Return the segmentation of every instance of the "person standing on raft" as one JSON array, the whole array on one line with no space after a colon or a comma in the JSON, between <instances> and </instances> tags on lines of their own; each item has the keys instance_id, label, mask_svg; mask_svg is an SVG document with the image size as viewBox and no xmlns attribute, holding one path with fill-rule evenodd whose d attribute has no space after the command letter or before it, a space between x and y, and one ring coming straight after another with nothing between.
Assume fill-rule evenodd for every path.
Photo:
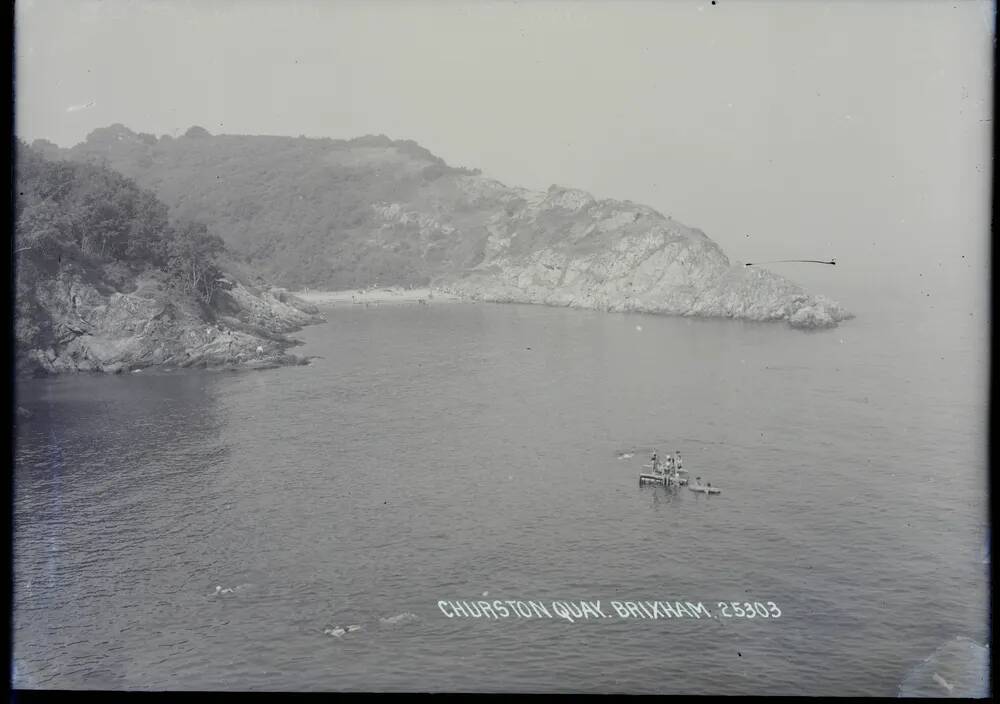
<instances>
[{"instance_id":1,"label":"person standing on raft","mask_svg":"<svg viewBox=\"0 0 1000 704\"><path fill-rule=\"evenodd\" d=\"M677 473L677 467L675 459L673 456L668 454L665 459L666 473L670 482L674 484L679 484L679 476Z\"/></svg>"}]
</instances>

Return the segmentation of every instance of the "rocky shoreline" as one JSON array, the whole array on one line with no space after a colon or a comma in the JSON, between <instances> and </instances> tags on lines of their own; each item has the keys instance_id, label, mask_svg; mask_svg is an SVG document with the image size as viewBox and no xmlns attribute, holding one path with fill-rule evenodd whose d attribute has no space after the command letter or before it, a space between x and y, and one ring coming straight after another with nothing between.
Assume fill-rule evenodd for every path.
<instances>
[{"instance_id":1,"label":"rocky shoreline","mask_svg":"<svg viewBox=\"0 0 1000 704\"><path fill-rule=\"evenodd\" d=\"M442 284L441 293L465 300L477 302L534 304L614 312L631 312L684 317L737 319L755 322L784 322L795 329L812 330L832 328L855 317L839 304L825 297L807 294L803 289L781 277L762 269L747 270L743 267L735 266L706 288L696 291L686 287L624 295L600 285L585 287L576 290L535 284L524 288L506 282L495 276L473 276Z\"/></svg>"},{"instance_id":2,"label":"rocky shoreline","mask_svg":"<svg viewBox=\"0 0 1000 704\"><path fill-rule=\"evenodd\" d=\"M433 287L412 288L394 287L339 291L306 290L293 293L301 300L321 306L427 304L465 302L514 303L578 308L608 312L631 312L684 317L741 319L756 322L784 322L796 329L815 330L836 327L838 323L854 317L837 303L822 296L813 296L787 280L761 268L750 269L737 265L725 271L714 283L696 295L686 290L672 296L657 292L652 295L612 295L595 287L583 292L536 285L524 288L498 281L496 277L476 276L442 282Z\"/></svg>"},{"instance_id":3,"label":"rocky shoreline","mask_svg":"<svg viewBox=\"0 0 1000 704\"><path fill-rule=\"evenodd\" d=\"M150 276L142 278L133 292L109 291L70 272L38 285L34 307L40 314L33 330L25 330L33 321L18 320L19 327L16 369L18 376L39 376L85 372L116 374L139 372L151 368L161 371L192 369L269 369L281 366L309 364L310 359L287 351L301 342L287 335L307 325L325 322L317 308L279 288L257 289L236 281L224 280L208 309L171 289L161 278Z\"/></svg>"}]
</instances>

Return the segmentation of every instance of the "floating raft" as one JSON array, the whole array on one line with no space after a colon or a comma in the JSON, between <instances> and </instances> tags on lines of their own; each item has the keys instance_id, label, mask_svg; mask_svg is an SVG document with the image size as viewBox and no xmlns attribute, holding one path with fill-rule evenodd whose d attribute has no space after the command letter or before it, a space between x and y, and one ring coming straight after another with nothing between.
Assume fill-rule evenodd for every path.
<instances>
[{"instance_id":1,"label":"floating raft","mask_svg":"<svg viewBox=\"0 0 1000 704\"><path fill-rule=\"evenodd\" d=\"M666 485L668 483L669 479L668 475L658 474L640 473L639 480L640 485L645 483L660 484ZM681 476L676 478L676 483L679 485L686 485L688 481L686 477Z\"/></svg>"}]
</instances>

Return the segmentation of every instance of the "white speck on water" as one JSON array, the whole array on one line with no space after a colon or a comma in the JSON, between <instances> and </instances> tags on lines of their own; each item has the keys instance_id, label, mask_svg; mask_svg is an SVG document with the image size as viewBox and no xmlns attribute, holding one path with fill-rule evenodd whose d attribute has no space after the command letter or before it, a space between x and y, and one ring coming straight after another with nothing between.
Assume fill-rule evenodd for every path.
<instances>
[{"instance_id":1,"label":"white speck on water","mask_svg":"<svg viewBox=\"0 0 1000 704\"><path fill-rule=\"evenodd\" d=\"M641 325L636 325L635 328L637 331L641 332L643 328L642 327Z\"/></svg>"},{"instance_id":2,"label":"white speck on water","mask_svg":"<svg viewBox=\"0 0 1000 704\"><path fill-rule=\"evenodd\" d=\"M379 619L381 623L386 624L393 625L407 623L413 621L419 620L415 614L406 612L390 617L384 617Z\"/></svg>"},{"instance_id":3,"label":"white speck on water","mask_svg":"<svg viewBox=\"0 0 1000 704\"><path fill-rule=\"evenodd\" d=\"M955 687L949 683L942 677L936 672L933 675L933 680L948 691L952 691Z\"/></svg>"}]
</instances>

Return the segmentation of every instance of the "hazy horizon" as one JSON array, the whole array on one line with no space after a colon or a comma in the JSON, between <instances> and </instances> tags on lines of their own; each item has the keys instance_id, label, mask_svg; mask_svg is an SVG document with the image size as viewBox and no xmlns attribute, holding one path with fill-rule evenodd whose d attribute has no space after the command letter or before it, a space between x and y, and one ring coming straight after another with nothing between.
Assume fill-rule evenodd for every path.
<instances>
[{"instance_id":1,"label":"hazy horizon","mask_svg":"<svg viewBox=\"0 0 1000 704\"><path fill-rule=\"evenodd\" d=\"M413 139L453 165L474 168L505 183L539 190L555 184L587 190L596 196L644 203L710 235L734 261L836 257L839 266L778 265L773 269L819 292L841 297L887 287L909 295L930 285L987 291L991 175L993 3L968 0L956 4L920 1L855 3L711 2L296 2L18 2L16 6L16 135L30 142L41 137L68 148L97 128L120 122L136 132L177 135L197 124L216 134L265 134L341 138L383 133L394 139Z\"/></svg>"}]
</instances>

